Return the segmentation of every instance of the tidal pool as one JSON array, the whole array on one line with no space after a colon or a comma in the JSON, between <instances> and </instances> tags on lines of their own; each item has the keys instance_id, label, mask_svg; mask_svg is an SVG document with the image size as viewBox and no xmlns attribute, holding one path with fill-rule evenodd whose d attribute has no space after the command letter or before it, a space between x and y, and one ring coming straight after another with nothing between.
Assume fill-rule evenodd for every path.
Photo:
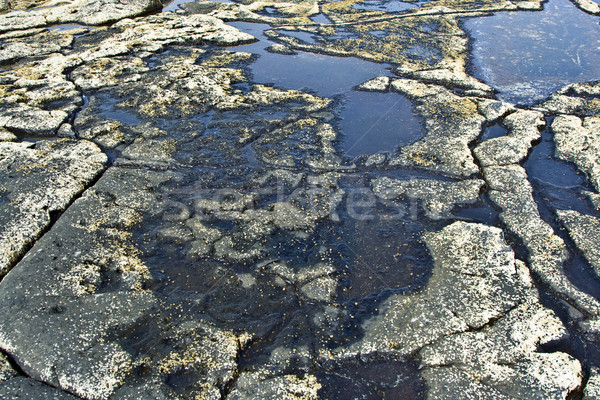
<instances>
[{"instance_id":1,"label":"tidal pool","mask_svg":"<svg viewBox=\"0 0 600 400\"><path fill-rule=\"evenodd\" d=\"M583 13L567 0L550 0L541 12L503 12L487 17L481 17L464 20L464 25L472 38L472 72L474 76L486 82L499 91L499 98L509 102L521 104L531 104L544 98L552 92L567 84L595 80L600 78L600 29L598 17Z\"/></svg>"},{"instance_id":2,"label":"tidal pool","mask_svg":"<svg viewBox=\"0 0 600 400\"><path fill-rule=\"evenodd\" d=\"M413 114L411 101L396 93L376 93L353 91L345 95L342 109L340 116L339 128L342 135L342 147L345 154L352 157L364 154L370 154L384 151L392 152L399 146L410 144L423 136L419 119Z\"/></svg>"},{"instance_id":3,"label":"tidal pool","mask_svg":"<svg viewBox=\"0 0 600 400\"><path fill-rule=\"evenodd\" d=\"M235 50L249 52L260 55L249 67L254 81L286 89L305 89L320 96L329 97L350 91L353 87L377 76L389 75L388 65L374 63L354 58L347 58L333 57L321 54L305 52L299 52L295 55L285 55L270 53L264 49L273 44L263 33L265 29L270 29L269 25L238 22L229 24L256 37L259 41L249 45L236 47Z\"/></svg>"}]
</instances>

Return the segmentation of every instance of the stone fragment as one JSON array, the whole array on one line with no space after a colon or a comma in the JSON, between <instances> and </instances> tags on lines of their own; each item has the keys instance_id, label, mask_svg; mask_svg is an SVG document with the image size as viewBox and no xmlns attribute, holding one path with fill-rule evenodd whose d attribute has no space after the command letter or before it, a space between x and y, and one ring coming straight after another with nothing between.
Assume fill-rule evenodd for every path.
<instances>
[{"instance_id":1,"label":"stone fragment","mask_svg":"<svg viewBox=\"0 0 600 400\"><path fill-rule=\"evenodd\" d=\"M381 77L377 77L359 85L357 88L359 90L374 92L385 92L389 89L390 85L390 78L383 76Z\"/></svg>"},{"instance_id":2,"label":"stone fragment","mask_svg":"<svg viewBox=\"0 0 600 400\"><path fill-rule=\"evenodd\" d=\"M542 113L528 110L517 110L504 118L503 123L508 130L508 134L502 137L494 138L484 141L477 145L473 152L482 166L503 165L518 164L526 158L533 142L541 138L540 130L545 124Z\"/></svg>"}]
</instances>

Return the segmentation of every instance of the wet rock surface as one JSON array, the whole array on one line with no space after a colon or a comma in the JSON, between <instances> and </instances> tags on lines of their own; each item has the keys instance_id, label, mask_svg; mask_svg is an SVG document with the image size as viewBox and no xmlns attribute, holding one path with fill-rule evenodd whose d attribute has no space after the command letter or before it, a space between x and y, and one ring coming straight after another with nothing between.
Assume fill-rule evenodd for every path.
<instances>
[{"instance_id":1,"label":"wet rock surface","mask_svg":"<svg viewBox=\"0 0 600 400\"><path fill-rule=\"evenodd\" d=\"M581 82L565 86L536 104L510 105L492 86L473 75L469 34L462 20L507 12L540 12L546 5L536 1L375 2L354 0L335 2L189 2L176 12L156 12L163 6L155 1L81 1L63 2L3 2L0 8L0 124L0 398L113 399L318 399L323 398L482 399L585 399L597 397L600 356L598 140L599 83ZM327 98L315 86L260 81L251 66L262 56L274 61L266 69L297 63L314 54L311 62L351 56L374 68ZM369 114L360 100L377 96L391 100L371 124L383 119L400 131L411 129L396 107L402 102L420 126L408 142L394 136L375 152L359 141L377 140L384 132L345 133L354 116ZM357 64L344 63L339 72L355 79ZM577 1L578 8L594 15L594 4Z\"/></svg>"}]
</instances>

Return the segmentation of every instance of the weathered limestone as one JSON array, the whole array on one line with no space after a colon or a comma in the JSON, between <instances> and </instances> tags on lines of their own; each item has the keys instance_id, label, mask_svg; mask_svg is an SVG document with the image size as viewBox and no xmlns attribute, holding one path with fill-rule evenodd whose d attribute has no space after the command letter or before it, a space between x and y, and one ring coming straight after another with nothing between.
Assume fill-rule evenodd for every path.
<instances>
[{"instance_id":1,"label":"weathered limestone","mask_svg":"<svg viewBox=\"0 0 600 400\"><path fill-rule=\"evenodd\" d=\"M40 142L35 145L27 143L14 143L0 142L0 179L12 185L1 188L2 212L0 216L0 275L6 274L14 264L45 230L50 226L53 216L63 211L71 202L78 195L104 170L107 158L96 145L86 141L72 141L63 139L51 142Z\"/></svg>"},{"instance_id":2,"label":"weathered limestone","mask_svg":"<svg viewBox=\"0 0 600 400\"><path fill-rule=\"evenodd\" d=\"M576 116L564 116L560 115L555 118L551 126L556 146L556 156L561 159L575 163L579 169L586 174L596 191L600 191L600 117L588 117L581 119Z\"/></svg>"},{"instance_id":3,"label":"weathered limestone","mask_svg":"<svg viewBox=\"0 0 600 400\"><path fill-rule=\"evenodd\" d=\"M556 213L560 221L567 229L571 238L572 238L576 245L583 253L585 257L593 268L596 275L600 277L600 249L597 244L600 243L600 220L590 215L585 215L573 210L557 210Z\"/></svg>"},{"instance_id":4,"label":"weathered limestone","mask_svg":"<svg viewBox=\"0 0 600 400\"><path fill-rule=\"evenodd\" d=\"M432 219L451 218L451 210L458 205L465 204L471 204L477 201L481 190L485 182L481 180L476 179L454 182L418 179L407 181L395 180L388 178L379 178L372 181L373 190L376 195L384 200L391 200L401 197L406 197L412 200L422 200L425 211L425 215Z\"/></svg>"},{"instance_id":5,"label":"weathered limestone","mask_svg":"<svg viewBox=\"0 0 600 400\"><path fill-rule=\"evenodd\" d=\"M583 400L591 400L596 399L600 397L600 370L597 368L592 368L590 372L590 376L586 385L584 392Z\"/></svg>"},{"instance_id":6,"label":"weathered limestone","mask_svg":"<svg viewBox=\"0 0 600 400\"><path fill-rule=\"evenodd\" d=\"M478 112L477 104L469 98L460 97L440 86L423 84L417 81L399 79L392 82L393 89L405 95L416 103L416 111L424 120L424 128L427 132L424 138L411 145L406 146L400 149L399 154L393 156L389 165L400 166L415 166L422 168L452 175L467 177L479 172L469 148L469 143L478 137L482 129L484 119Z\"/></svg>"},{"instance_id":7,"label":"weathered limestone","mask_svg":"<svg viewBox=\"0 0 600 400\"><path fill-rule=\"evenodd\" d=\"M0 32L35 28L44 26L71 23L77 23L85 25L99 25L111 23L125 18L138 16L162 8L160 0L138 0L122 3L109 0L72 0L67 2L58 1L46 3L48 7L26 12L19 11L7 14L0 15Z\"/></svg>"},{"instance_id":8,"label":"weathered limestone","mask_svg":"<svg viewBox=\"0 0 600 400\"><path fill-rule=\"evenodd\" d=\"M543 118L543 114L539 112L523 110L518 110L503 119L503 124L509 131L508 135L502 137L490 139L482 142L476 147L473 152L483 167L498 165L503 165L518 164L526 158L533 142L541 138L540 131L545 125Z\"/></svg>"},{"instance_id":9,"label":"weathered limestone","mask_svg":"<svg viewBox=\"0 0 600 400\"><path fill-rule=\"evenodd\" d=\"M432 254L435 264L433 275L421 293L410 295L392 295L380 306L380 313L363 324L364 336L360 341L337 350L343 358L359 355L364 358L373 358L384 354L400 356L418 352L423 370L423 375L429 387L428 398L455 398L460 393L473 390L473 398L499 396L496 398L544 398L551 392L555 398L563 398L581 384L581 367L578 361L563 353L542 354L537 352L539 345L562 338L568 333L555 315L541 305L528 272L523 263L515 259L512 251L504 241L500 229L478 224L456 222L438 232L426 234L425 240Z\"/></svg>"},{"instance_id":10,"label":"weathered limestone","mask_svg":"<svg viewBox=\"0 0 600 400\"><path fill-rule=\"evenodd\" d=\"M529 251L528 265L532 272L536 275L554 291L572 302L582 311L591 316L597 316L600 312L600 303L594 298L578 290L564 274L562 267L568 256L566 247L561 238L554 234L553 229L540 217L525 170L516 164L506 166L492 166L484 168L484 176L490 188L489 196L502 210L500 217L509 230L520 238Z\"/></svg>"}]
</instances>

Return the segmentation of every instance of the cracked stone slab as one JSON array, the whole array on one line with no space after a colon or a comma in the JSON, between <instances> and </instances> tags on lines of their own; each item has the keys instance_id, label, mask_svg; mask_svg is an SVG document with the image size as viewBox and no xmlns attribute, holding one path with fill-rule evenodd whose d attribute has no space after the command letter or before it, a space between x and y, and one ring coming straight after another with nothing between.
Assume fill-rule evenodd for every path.
<instances>
[{"instance_id":1,"label":"cracked stone slab","mask_svg":"<svg viewBox=\"0 0 600 400\"><path fill-rule=\"evenodd\" d=\"M409 181L396 180L385 177L386 178L378 178L372 181L373 192L379 197L385 200L392 200L402 196L405 196L411 199L422 201L426 216L433 219L452 218L451 212L453 208L459 205L476 203L485 181L476 179L453 182L421 179L407 180Z\"/></svg>"},{"instance_id":2,"label":"cracked stone slab","mask_svg":"<svg viewBox=\"0 0 600 400\"><path fill-rule=\"evenodd\" d=\"M582 311L593 317L600 313L600 303L593 297L581 291L568 279L563 270L563 266L568 256L566 245L560 237L555 234L551 226L541 218L533 194L525 169L519 165L509 165L505 166L492 166L483 168L484 177L490 188L489 197L503 210L499 216L507 228L521 239L529 251L528 266L531 270L535 274L555 292L572 302Z\"/></svg>"},{"instance_id":3,"label":"cracked stone slab","mask_svg":"<svg viewBox=\"0 0 600 400\"><path fill-rule=\"evenodd\" d=\"M428 283L421 293L410 295L392 295L381 306L379 315L363 323L364 338L344 349L337 349L346 356L380 354L406 355L451 334L481 327L493 319L498 318L521 302L530 291L532 283L522 265L515 262L514 254L505 241L501 230L480 224L456 222L438 232L428 233L424 239L434 259L434 270Z\"/></svg>"},{"instance_id":4,"label":"cracked stone slab","mask_svg":"<svg viewBox=\"0 0 600 400\"><path fill-rule=\"evenodd\" d=\"M600 191L600 117L587 117L582 119L575 116L567 116L559 115L554 120L551 126L556 146L555 154L558 158L575 163L579 170L583 171L588 177L596 191Z\"/></svg>"},{"instance_id":5,"label":"cracked stone slab","mask_svg":"<svg viewBox=\"0 0 600 400\"><path fill-rule=\"evenodd\" d=\"M0 32L19 30L70 23L77 23L85 25L99 25L106 24L126 18L142 15L163 8L160 0L137 0L124 3L112 0L72 0L70 1L53 1L46 3L46 7L26 12L18 11L7 14L0 15Z\"/></svg>"},{"instance_id":6,"label":"cracked stone slab","mask_svg":"<svg viewBox=\"0 0 600 400\"><path fill-rule=\"evenodd\" d=\"M524 110L518 110L505 117L502 122L509 132L506 136L490 139L482 142L474 148L473 153L483 167L494 165L504 165L517 164L521 162L527 157L533 142L541 138L540 130L545 126L542 113L534 111Z\"/></svg>"},{"instance_id":7,"label":"cracked stone slab","mask_svg":"<svg viewBox=\"0 0 600 400\"><path fill-rule=\"evenodd\" d=\"M11 184L2 188L0 208L0 275L4 275L23 254L26 249L49 227L52 221L52 216L64 210L76 196L80 193L104 170L108 157L92 142L62 139L38 144L0 142L0 179Z\"/></svg>"},{"instance_id":8,"label":"cracked stone slab","mask_svg":"<svg viewBox=\"0 0 600 400\"><path fill-rule=\"evenodd\" d=\"M576 245L583 253L585 257L593 268L596 275L600 277L600 249L597 244L600 243L600 219L589 215L585 215L573 210L557 210L556 213L560 221L567 229L571 238L572 238Z\"/></svg>"},{"instance_id":9,"label":"cracked stone slab","mask_svg":"<svg viewBox=\"0 0 600 400\"><path fill-rule=\"evenodd\" d=\"M475 163L470 149L469 144L479 136L485 120L483 116L478 113L478 107L476 102L470 98L457 96L442 86L424 84L413 80L397 79L392 82L392 88L404 95L416 103L415 111L424 119L425 137L413 144L401 148L398 154L394 155L390 161L390 165L399 166L415 166L425 169L453 175L467 177L478 173L479 169Z\"/></svg>"}]
</instances>

